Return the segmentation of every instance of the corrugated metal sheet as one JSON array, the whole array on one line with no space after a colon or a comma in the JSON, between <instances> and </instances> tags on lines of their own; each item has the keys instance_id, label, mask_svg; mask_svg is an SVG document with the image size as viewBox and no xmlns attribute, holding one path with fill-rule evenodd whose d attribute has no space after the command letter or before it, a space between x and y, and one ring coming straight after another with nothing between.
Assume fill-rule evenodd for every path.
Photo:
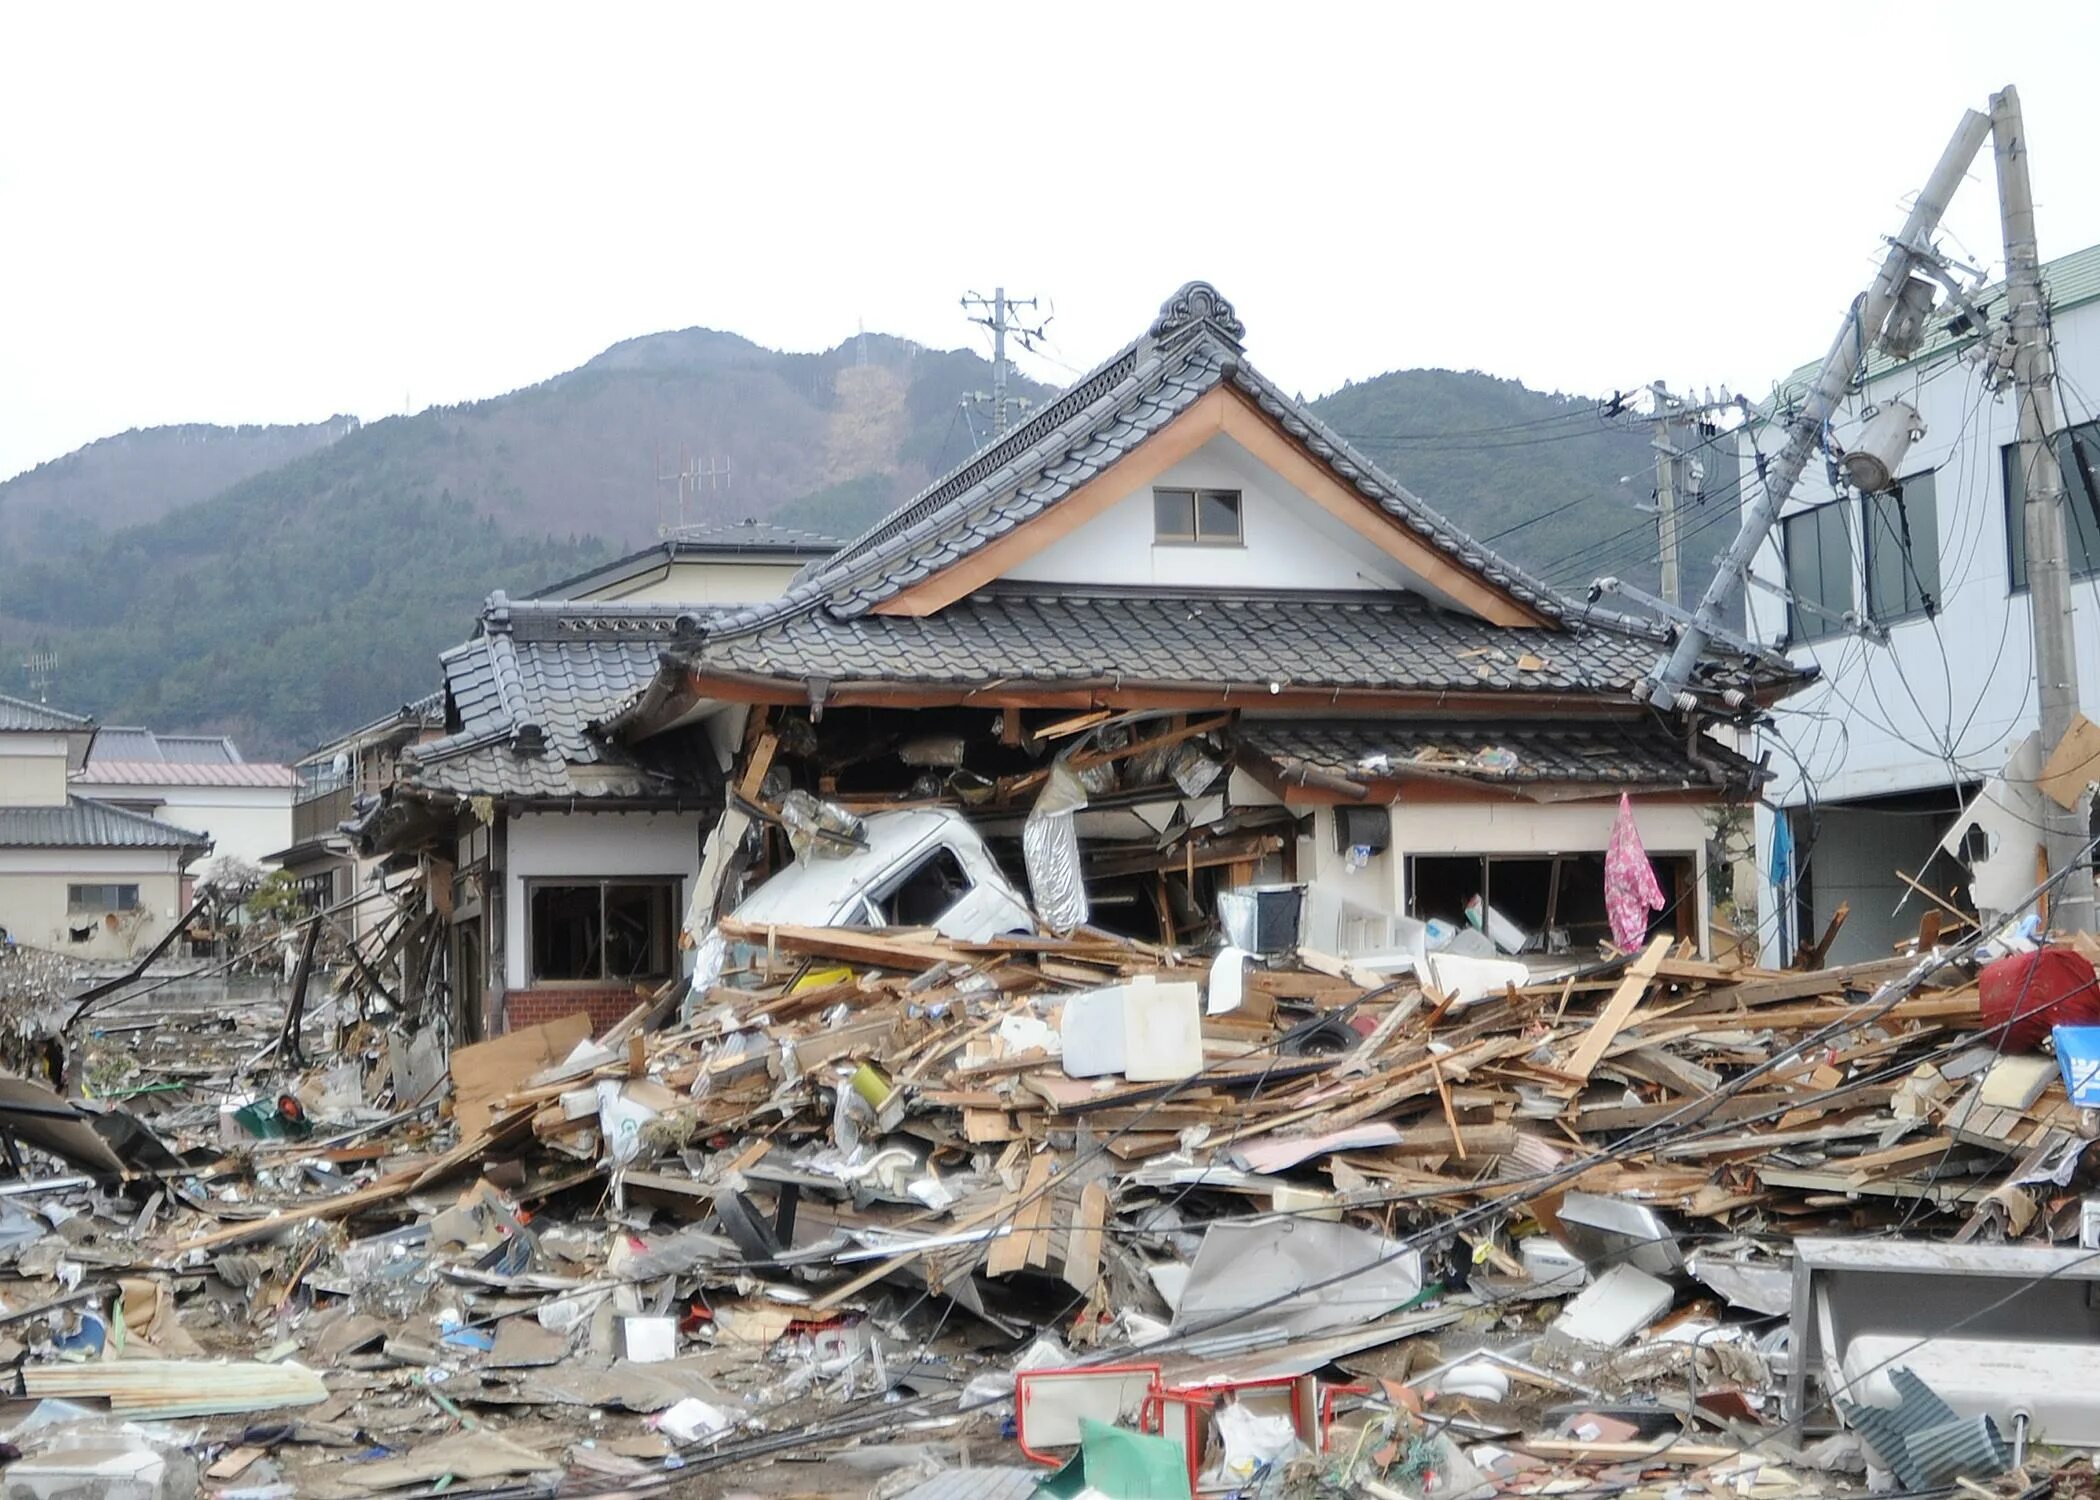
<instances>
[{"instance_id":1,"label":"corrugated metal sheet","mask_svg":"<svg viewBox=\"0 0 2100 1500\"><path fill-rule=\"evenodd\" d=\"M1899 1398L1897 1407L1885 1408L1839 1401L1843 1414L1906 1489L1915 1491L1949 1485L1958 1477L1981 1478L2004 1472L2011 1464L2011 1453L1988 1416L1961 1419L1923 1379L1909 1368L1895 1368L1889 1374Z\"/></svg>"}]
</instances>

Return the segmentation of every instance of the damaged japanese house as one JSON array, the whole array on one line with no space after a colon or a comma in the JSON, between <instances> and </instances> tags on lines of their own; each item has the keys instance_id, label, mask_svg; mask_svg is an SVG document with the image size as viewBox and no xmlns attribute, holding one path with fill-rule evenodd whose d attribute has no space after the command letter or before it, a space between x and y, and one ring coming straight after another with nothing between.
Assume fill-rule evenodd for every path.
<instances>
[{"instance_id":1,"label":"damaged japanese house","mask_svg":"<svg viewBox=\"0 0 2100 1500\"><path fill-rule=\"evenodd\" d=\"M681 964L677 927L689 908L705 923L787 858L788 839L743 830L840 810L920 812L907 858L843 905L779 920L939 926L950 911L981 915L980 887L1026 892L1043 923L1185 942L1210 932L1220 890L1273 883L1305 886L1302 942L1320 951L1369 957L1445 943L1518 955L1589 949L1607 934L1605 852L1624 795L1663 881L1656 928L1707 944L1709 816L1753 791L1760 773L1710 736L1700 715L1658 715L1633 690L1664 642L1650 623L1574 602L1451 526L1252 366L1236 310L1209 284L1178 290L1141 337L862 535L803 567L779 597L743 604L491 600L476 637L445 656L445 737L407 752L404 777L358 824L368 847L429 860L469 1034L519 1026L580 1005L615 1016ZM1716 662L1713 686L1753 705L1787 689L1791 675Z\"/></svg>"}]
</instances>

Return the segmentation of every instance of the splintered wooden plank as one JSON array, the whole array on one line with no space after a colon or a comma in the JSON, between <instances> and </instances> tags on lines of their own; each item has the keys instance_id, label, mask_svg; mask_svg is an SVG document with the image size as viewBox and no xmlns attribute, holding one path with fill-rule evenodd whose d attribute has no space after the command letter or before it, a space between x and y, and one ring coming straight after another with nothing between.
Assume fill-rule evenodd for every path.
<instances>
[{"instance_id":1,"label":"splintered wooden plank","mask_svg":"<svg viewBox=\"0 0 2100 1500\"><path fill-rule=\"evenodd\" d=\"M1586 1082L1607 1049L1632 1016L1651 985L1674 941L1672 937L1665 935L1654 938L1640 956L1630 965L1618 986L1561 1071L1574 1081Z\"/></svg>"},{"instance_id":2,"label":"splintered wooden plank","mask_svg":"<svg viewBox=\"0 0 2100 1500\"><path fill-rule=\"evenodd\" d=\"M1040 1221L1047 1225L1049 1187L1052 1171L1051 1155L1047 1152L1034 1158L1021 1188L1000 1206L1000 1217L1011 1219L1011 1232L994 1241L986 1265L986 1274L995 1276L1008 1275L1027 1267L1039 1214L1045 1217Z\"/></svg>"},{"instance_id":3,"label":"splintered wooden plank","mask_svg":"<svg viewBox=\"0 0 2100 1500\"><path fill-rule=\"evenodd\" d=\"M1090 1291L1098 1279L1100 1258L1109 1202L1106 1184L1097 1181L1088 1184L1081 1190L1078 1209L1068 1242L1063 1271L1064 1281L1076 1291L1083 1293Z\"/></svg>"}]
</instances>

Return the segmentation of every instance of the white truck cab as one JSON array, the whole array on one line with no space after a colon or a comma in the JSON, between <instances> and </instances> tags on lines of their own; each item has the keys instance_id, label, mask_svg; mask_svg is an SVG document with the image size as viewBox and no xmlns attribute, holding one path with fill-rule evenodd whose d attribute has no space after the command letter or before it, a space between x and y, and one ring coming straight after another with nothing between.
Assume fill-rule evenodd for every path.
<instances>
[{"instance_id":1,"label":"white truck cab","mask_svg":"<svg viewBox=\"0 0 2100 1500\"><path fill-rule=\"evenodd\" d=\"M958 942L980 942L1005 934L1028 934L1038 930L1031 908L998 867L976 830L961 814L944 808L878 812L862 818L865 846L840 855L807 856L754 889L731 914L739 922L824 927L928 927ZM696 956L693 993L697 997L748 958L716 928L702 936Z\"/></svg>"},{"instance_id":2,"label":"white truck cab","mask_svg":"<svg viewBox=\"0 0 2100 1500\"><path fill-rule=\"evenodd\" d=\"M772 877L746 897L733 914L739 921L817 926L929 927L956 941L977 942L1002 934L1034 932L1035 921L1027 903L1004 876L971 823L954 810L931 808L874 813L863 818L867 846L842 855L805 858Z\"/></svg>"}]
</instances>

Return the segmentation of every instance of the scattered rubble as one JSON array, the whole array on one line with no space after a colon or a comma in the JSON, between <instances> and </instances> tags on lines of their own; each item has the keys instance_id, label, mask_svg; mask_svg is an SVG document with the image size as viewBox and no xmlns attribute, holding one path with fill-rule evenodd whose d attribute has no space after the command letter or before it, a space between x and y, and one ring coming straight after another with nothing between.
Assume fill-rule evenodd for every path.
<instances>
[{"instance_id":1,"label":"scattered rubble","mask_svg":"<svg viewBox=\"0 0 2100 1500\"><path fill-rule=\"evenodd\" d=\"M597 1033L583 1014L451 1050L387 1012L375 963L349 963L298 1006L188 1015L121 993L85 1021L66 1088L9 1080L0 1115L21 1173L0 1185L0 1339L21 1380L7 1493L294 1495L620 1493L775 1472L788 1493L1396 1496L1678 1489L1768 1497L1961 1483L2011 1497L2044 1480L2061 1445L2100 1441L2077 1375L2100 1333L2084 1292L2100 1274L2083 1148L2100 1127L2068 1094L2093 987L2089 940L2002 958L1979 985L1970 949L1945 948L1817 973L1702 962L1672 938L1465 992L1275 942L1263 892L1248 892L1233 946L1211 954L1098 933L804 925L737 914L715 924L704 982L638 994L627 1018ZM817 807L813 836L873 849ZM2063 1022L2063 1066L2037 1050Z\"/></svg>"}]
</instances>

